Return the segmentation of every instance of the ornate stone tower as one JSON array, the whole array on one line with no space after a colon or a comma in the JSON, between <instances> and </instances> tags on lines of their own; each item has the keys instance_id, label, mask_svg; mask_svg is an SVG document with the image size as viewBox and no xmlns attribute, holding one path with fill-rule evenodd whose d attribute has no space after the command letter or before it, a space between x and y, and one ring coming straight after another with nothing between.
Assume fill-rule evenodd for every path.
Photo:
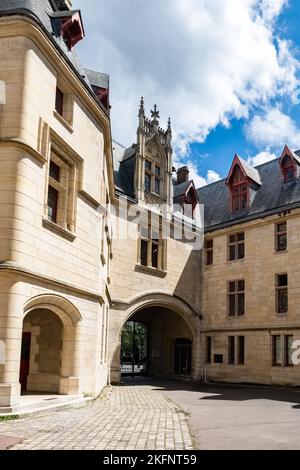
<instances>
[{"instance_id":1,"label":"ornate stone tower","mask_svg":"<svg viewBox=\"0 0 300 470\"><path fill-rule=\"evenodd\" d=\"M151 112L151 120L145 116L144 101L141 97L139 112L139 125L137 131L137 142L136 155L135 178L134 185L136 197L140 205L154 204L159 205L164 204L168 206L168 211L172 211L173 201L172 172L172 154L173 152L171 143L172 138L171 122L169 118L167 130L163 130L159 125L159 113L156 104Z\"/></svg>"}]
</instances>

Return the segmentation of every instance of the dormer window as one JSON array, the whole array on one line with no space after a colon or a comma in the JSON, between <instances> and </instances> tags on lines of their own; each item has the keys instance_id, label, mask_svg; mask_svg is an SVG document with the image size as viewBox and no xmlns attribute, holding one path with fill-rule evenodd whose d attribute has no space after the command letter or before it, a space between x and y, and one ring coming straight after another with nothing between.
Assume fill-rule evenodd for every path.
<instances>
[{"instance_id":1,"label":"dormer window","mask_svg":"<svg viewBox=\"0 0 300 470\"><path fill-rule=\"evenodd\" d=\"M300 156L299 158L298 152L294 152L289 149L288 146L285 146L280 159L280 165L282 176L283 182L286 183L291 182L298 178L299 174Z\"/></svg>"},{"instance_id":2,"label":"dormer window","mask_svg":"<svg viewBox=\"0 0 300 470\"><path fill-rule=\"evenodd\" d=\"M283 177L285 183L290 182L294 180L296 176L296 170L295 163L291 157L287 155L282 159L282 160L281 164Z\"/></svg>"},{"instance_id":3,"label":"dormer window","mask_svg":"<svg viewBox=\"0 0 300 470\"><path fill-rule=\"evenodd\" d=\"M62 11L54 12L50 14L53 24L53 31L61 36L65 42L70 51L79 41L83 39L84 35L84 30L80 12L80 10L64 10Z\"/></svg>"},{"instance_id":4,"label":"dormer window","mask_svg":"<svg viewBox=\"0 0 300 470\"><path fill-rule=\"evenodd\" d=\"M233 212L238 211L244 209L248 207L249 195L249 184L247 180L241 171L237 164L234 169L232 174L231 191L231 207Z\"/></svg>"},{"instance_id":5,"label":"dormer window","mask_svg":"<svg viewBox=\"0 0 300 470\"><path fill-rule=\"evenodd\" d=\"M237 155L235 155L229 174L226 181L226 185L229 187L230 195L230 202L231 212L237 212L249 208L252 200L261 183L260 175L256 169L249 166L247 162Z\"/></svg>"}]
</instances>

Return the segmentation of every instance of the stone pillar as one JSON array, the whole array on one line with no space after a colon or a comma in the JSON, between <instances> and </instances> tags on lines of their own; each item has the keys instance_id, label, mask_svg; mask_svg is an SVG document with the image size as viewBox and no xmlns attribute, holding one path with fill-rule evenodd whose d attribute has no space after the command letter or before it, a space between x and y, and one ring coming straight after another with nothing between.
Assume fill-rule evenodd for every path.
<instances>
[{"instance_id":1,"label":"stone pillar","mask_svg":"<svg viewBox=\"0 0 300 470\"><path fill-rule=\"evenodd\" d=\"M0 364L0 407L10 407L18 405L20 401L20 385L19 381L20 361L22 334L23 317L22 316L22 305L17 295L12 294L9 289L0 289L0 340L2 343L2 357L4 364Z\"/></svg>"}]
</instances>

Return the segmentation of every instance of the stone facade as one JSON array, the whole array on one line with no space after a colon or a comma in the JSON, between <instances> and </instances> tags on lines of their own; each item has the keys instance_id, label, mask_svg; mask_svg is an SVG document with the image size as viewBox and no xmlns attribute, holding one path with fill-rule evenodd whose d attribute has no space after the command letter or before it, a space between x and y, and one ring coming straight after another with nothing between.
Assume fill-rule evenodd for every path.
<instances>
[{"instance_id":1,"label":"stone facade","mask_svg":"<svg viewBox=\"0 0 300 470\"><path fill-rule=\"evenodd\" d=\"M148 332L148 374L202 380L299 385L299 367L274 364L274 336L284 349L287 336L296 340L300 326L298 319L298 236L300 225L299 209L280 210L244 221L234 221L217 228L206 225L206 238L213 241L213 263L207 266L202 251L201 234L196 230L195 213L203 199L201 191L197 193L185 167L178 171L176 181L172 163L172 132L170 120L165 131L159 125L159 113L155 105L150 119L146 117L143 99L140 105L136 143L128 150L112 142L109 113L99 97L104 96L108 101L107 77L89 70L89 76L96 81L89 84L63 40L45 32L44 25L23 11L7 14L0 9L0 77L5 95L0 104L0 409L20 404L21 385L28 392L46 392L70 395L87 394L97 396L108 382L120 382L120 349L122 329L127 321L132 320L145 324ZM245 313L241 316L228 317L228 282L242 279L245 284ZM276 274L288 274L289 310L284 314L276 314ZM228 236L237 232L245 232L245 258L228 262ZM287 221L288 250L274 252L274 227L281 221ZM56 21L61 21L60 7L74 21L79 21L78 13L73 15L70 2L60 2L53 14ZM199 235L198 245L188 243L187 237L175 237L176 230L182 233L183 222L190 236ZM261 184L257 171L252 169L248 176L252 178L251 197ZM229 336L234 338L234 357L229 360ZM237 359L243 336L243 358ZM155 219L150 231L149 216ZM193 213L186 213L186 203ZM164 233L165 223L170 233Z\"/></svg>"},{"instance_id":2,"label":"stone facade","mask_svg":"<svg viewBox=\"0 0 300 470\"><path fill-rule=\"evenodd\" d=\"M261 383L266 384L299 385L299 366L286 366L283 359L281 367L273 365L273 354L272 337L277 335L286 336L293 336L294 340L300 340L299 305L300 292L296 273L298 269L300 217L298 209L289 214L280 214L244 224L238 224L230 228L207 234L208 239L213 238L214 252L213 265L203 266L203 319L201 336L203 348L205 350L205 336L212 336L212 364L204 364L207 378L218 381ZM238 317L228 317L227 287L228 282L237 279L245 279L245 315ZM236 232L245 232L245 258L240 260L227 261L227 237ZM228 336L245 336L245 360L243 365L228 364ZM276 313L276 274L288 273L288 313ZM275 226L283 221L287 221L287 251L275 252ZM214 364L214 354L223 354L223 364Z\"/></svg>"}]
</instances>

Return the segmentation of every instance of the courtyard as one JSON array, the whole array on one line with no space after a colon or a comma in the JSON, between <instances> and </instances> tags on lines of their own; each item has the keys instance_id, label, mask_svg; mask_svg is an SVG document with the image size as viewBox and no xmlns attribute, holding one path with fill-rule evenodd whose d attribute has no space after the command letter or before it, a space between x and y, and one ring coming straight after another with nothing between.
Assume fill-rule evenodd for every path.
<instances>
[{"instance_id":1,"label":"courtyard","mask_svg":"<svg viewBox=\"0 0 300 470\"><path fill-rule=\"evenodd\" d=\"M298 431L300 423L300 389L229 385L189 384L184 382L136 378L126 378L124 385L113 387L108 387L102 397L89 404L35 415L11 421L0 422L0 449L4 437L13 450L23 449L28 450L64 449L131 450L149 449L154 450L207 450L226 449L230 450L265 449L285 450L290 449L300 449L300 439Z\"/></svg>"}]
</instances>

